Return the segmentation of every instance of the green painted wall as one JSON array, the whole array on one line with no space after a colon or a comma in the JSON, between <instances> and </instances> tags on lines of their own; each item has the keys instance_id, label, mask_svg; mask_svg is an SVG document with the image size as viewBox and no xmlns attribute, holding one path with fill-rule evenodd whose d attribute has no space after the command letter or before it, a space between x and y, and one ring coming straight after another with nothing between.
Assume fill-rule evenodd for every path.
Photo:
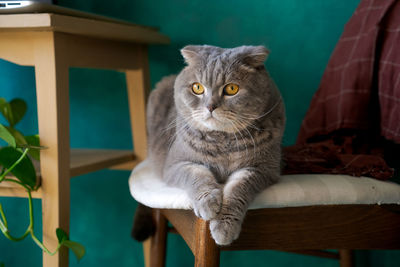
<instances>
[{"instance_id":1,"label":"green painted wall","mask_svg":"<svg viewBox=\"0 0 400 267\"><path fill-rule=\"evenodd\" d=\"M166 1L156 0L150 1L58 0L61 5L124 19L132 22L160 27L161 31L171 37L171 45L150 47L150 61L152 86L164 75L177 72L184 66L178 50L186 44L207 44L230 47L246 44L265 44L272 50L267 66L283 94L287 106L288 124L284 142L289 145L294 142L301 122L312 96L318 85L325 66L345 23L349 18L360 0L302 0L202 1L176 0ZM140 244L130 239L129 235L135 203L129 195L127 184L129 172L105 170L71 180L71 238L82 242L87 247L87 256L78 264L72 256L70 266L143 266L143 260ZM71 147L110 148L132 148L124 76L118 72L102 70L70 69L71 122ZM33 68L17 66L0 60L0 96L8 98L21 97L28 101L30 114L20 123L20 129L27 133L37 133L36 105ZM221 266L338 266L336 261L272 251L255 251L251 252L223 252ZM21 243L12 243L0 235L0 262L4 261L7 267L41 267L41 252L29 239ZM358 252L357 257L357 266L400 266L400 253L388 251L375 252ZM22 232L27 222L25 199L0 198L15 232ZM172 235L168 241L168 253L167 266L192 266L193 256L180 238ZM35 201L38 234L40 234L40 200Z\"/></svg>"}]
</instances>

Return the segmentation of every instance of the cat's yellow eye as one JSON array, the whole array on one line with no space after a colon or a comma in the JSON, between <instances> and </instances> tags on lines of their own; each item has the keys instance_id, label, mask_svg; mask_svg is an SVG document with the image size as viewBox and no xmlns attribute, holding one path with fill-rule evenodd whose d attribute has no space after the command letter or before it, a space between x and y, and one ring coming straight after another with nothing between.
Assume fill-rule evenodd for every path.
<instances>
[{"instance_id":1,"label":"cat's yellow eye","mask_svg":"<svg viewBox=\"0 0 400 267\"><path fill-rule=\"evenodd\" d=\"M223 90L224 90L224 94L227 95L232 96L237 94L239 90L239 86L237 84L231 83L225 86Z\"/></svg>"},{"instance_id":2,"label":"cat's yellow eye","mask_svg":"<svg viewBox=\"0 0 400 267\"><path fill-rule=\"evenodd\" d=\"M204 89L203 85L200 85L202 84L195 82L197 83L193 83L192 88L193 93L194 93L198 95L200 95L204 93Z\"/></svg>"}]
</instances>

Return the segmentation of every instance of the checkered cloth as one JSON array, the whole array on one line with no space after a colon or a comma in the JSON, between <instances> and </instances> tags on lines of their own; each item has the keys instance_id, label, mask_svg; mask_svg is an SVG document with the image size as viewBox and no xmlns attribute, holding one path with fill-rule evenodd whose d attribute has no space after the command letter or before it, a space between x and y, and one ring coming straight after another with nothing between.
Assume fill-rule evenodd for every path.
<instances>
[{"instance_id":1,"label":"checkered cloth","mask_svg":"<svg viewBox=\"0 0 400 267\"><path fill-rule=\"evenodd\" d=\"M358 129L370 131L375 131L387 139L400 144L400 0L363 0L345 27L344 31L331 57L321 81L320 87L314 96L302 125L297 142L302 144L312 137L329 134L333 131L341 129Z\"/></svg>"}]
</instances>

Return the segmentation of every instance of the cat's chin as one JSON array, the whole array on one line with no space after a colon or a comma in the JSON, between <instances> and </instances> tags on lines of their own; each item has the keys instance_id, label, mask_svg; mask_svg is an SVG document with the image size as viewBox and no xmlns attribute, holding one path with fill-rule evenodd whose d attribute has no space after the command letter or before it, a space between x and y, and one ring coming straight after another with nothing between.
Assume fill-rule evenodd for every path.
<instances>
[{"instance_id":1,"label":"cat's chin","mask_svg":"<svg viewBox=\"0 0 400 267\"><path fill-rule=\"evenodd\" d=\"M234 133L238 131L238 129L233 127L231 123L226 123L219 120L211 117L207 119L196 123L196 126L199 130L204 131L218 131L230 133Z\"/></svg>"}]
</instances>

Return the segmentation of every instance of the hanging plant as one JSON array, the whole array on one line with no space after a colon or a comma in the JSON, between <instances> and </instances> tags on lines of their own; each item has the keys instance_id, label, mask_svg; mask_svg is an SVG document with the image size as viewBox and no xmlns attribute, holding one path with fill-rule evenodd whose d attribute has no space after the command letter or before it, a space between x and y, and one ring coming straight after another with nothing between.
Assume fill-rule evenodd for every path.
<instances>
[{"instance_id":1,"label":"hanging plant","mask_svg":"<svg viewBox=\"0 0 400 267\"><path fill-rule=\"evenodd\" d=\"M49 251L39 239L35 236L34 226L33 205L31 192L36 190L40 187L32 159L40 161L40 150L45 148L40 145L39 135L25 136L14 127L22 119L26 112L27 106L24 100L20 99L14 99L8 102L3 98L0 98L0 112L9 125L4 125L0 123L0 138L8 145L0 148L0 183L5 182L15 183L25 189L28 198L29 216L29 224L25 232L20 236L15 236L10 233L6 217L2 206L0 202L0 229L4 236L12 241L20 241L30 236L35 243L45 252L51 255L55 255L59 250L63 246L70 248L73 252L79 261L85 254L85 248L80 244L70 240L66 232L58 227L55 233L58 239L58 245L55 251ZM5 266L0 261L0 267Z\"/></svg>"}]
</instances>

